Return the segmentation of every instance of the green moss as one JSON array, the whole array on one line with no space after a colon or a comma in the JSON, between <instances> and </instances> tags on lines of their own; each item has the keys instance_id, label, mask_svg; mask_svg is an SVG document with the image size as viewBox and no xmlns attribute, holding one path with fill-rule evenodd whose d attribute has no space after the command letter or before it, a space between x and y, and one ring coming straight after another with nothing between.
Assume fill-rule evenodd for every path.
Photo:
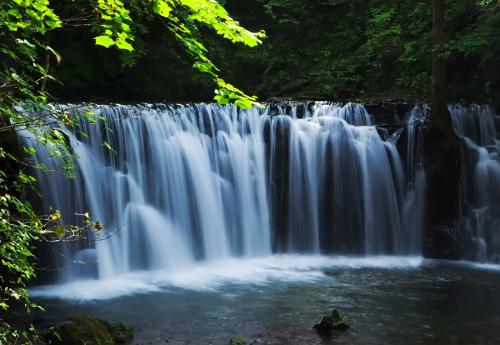
<instances>
[{"instance_id":1,"label":"green moss","mask_svg":"<svg viewBox=\"0 0 500 345\"><path fill-rule=\"evenodd\" d=\"M337 331L342 332L348 330L350 327L346 320L345 316L341 314L336 308L331 314L323 317L320 323L316 324L313 328L322 336L326 336L328 337L332 335L333 331Z\"/></svg>"},{"instance_id":2,"label":"green moss","mask_svg":"<svg viewBox=\"0 0 500 345\"><path fill-rule=\"evenodd\" d=\"M45 338L47 344L58 345L114 345L113 339L110 333L104 323L98 319L92 318L86 315L78 315L69 319L68 321L54 327Z\"/></svg>"},{"instance_id":3,"label":"green moss","mask_svg":"<svg viewBox=\"0 0 500 345\"><path fill-rule=\"evenodd\" d=\"M117 344L126 344L132 341L134 336L134 332L132 327L128 325L121 323L117 323L115 324L114 324L109 327L109 331L116 345Z\"/></svg>"},{"instance_id":4,"label":"green moss","mask_svg":"<svg viewBox=\"0 0 500 345\"><path fill-rule=\"evenodd\" d=\"M236 337L231 339L228 345L247 345L247 344L246 340L242 337Z\"/></svg>"},{"instance_id":5,"label":"green moss","mask_svg":"<svg viewBox=\"0 0 500 345\"><path fill-rule=\"evenodd\" d=\"M338 310L334 309L331 315L331 319L333 320L333 324L332 329L338 331L344 331L350 328L350 327L346 320L345 316L341 314Z\"/></svg>"},{"instance_id":6,"label":"green moss","mask_svg":"<svg viewBox=\"0 0 500 345\"><path fill-rule=\"evenodd\" d=\"M81 314L72 317L67 321L51 328L45 337L46 343L52 345L104 345L127 344L133 340L134 334L132 326L121 323L111 324L107 322Z\"/></svg>"}]
</instances>

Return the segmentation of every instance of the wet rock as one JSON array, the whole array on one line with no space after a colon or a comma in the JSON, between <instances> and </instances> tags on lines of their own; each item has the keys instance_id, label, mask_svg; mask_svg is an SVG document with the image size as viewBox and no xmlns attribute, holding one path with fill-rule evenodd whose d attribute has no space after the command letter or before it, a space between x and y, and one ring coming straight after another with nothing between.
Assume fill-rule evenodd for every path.
<instances>
[{"instance_id":1,"label":"wet rock","mask_svg":"<svg viewBox=\"0 0 500 345\"><path fill-rule=\"evenodd\" d=\"M317 332L318 334L323 335L331 335L331 334L333 330L333 319L329 316L324 316L321 321L321 322L315 325L314 328Z\"/></svg>"},{"instance_id":2,"label":"wet rock","mask_svg":"<svg viewBox=\"0 0 500 345\"><path fill-rule=\"evenodd\" d=\"M424 249L426 257L445 259L456 259L460 257L459 251L454 243L457 236L456 222L460 215L464 205L462 196L461 179L463 170L462 147L460 140L454 133L436 128L427 128L424 132L423 152L425 163L427 180L426 205L426 217L427 227L425 237L426 243Z\"/></svg>"},{"instance_id":3,"label":"wet rock","mask_svg":"<svg viewBox=\"0 0 500 345\"><path fill-rule=\"evenodd\" d=\"M331 314L323 317L320 323L316 324L313 328L316 330L319 335L324 336L331 336L334 331L341 331L339 332L345 331L350 328L350 327L342 314L335 309Z\"/></svg>"},{"instance_id":4,"label":"wet rock","mask_svg":"<svg viewBox=\"0 0 500 345\"><path fill-rule=\"evenodd\" d=\"M93 344L104 345L108 345L129 344L133 339L133 328L122 323L112 324L83 314L74 316L64 322L50 328L50 330L45 334L44 339L47 344L56 345L89 345Z\"/></svg>"},{"instance_id":5,"label":"wet rock","mask_svg":"<svg viewBox=\"0 0 500 345\"><path fill-rule=\"evenodd\" d=\"M127 344L131 342L133 340L134 334L133 328L129 325L122 323L115 323L117 324L113 324L109 327L109 331L116 345L117 344Z\"/></svg>"},{"instance_id":6,"label":"wet rock","mask_svg":"<svg viewBox=\"0 0 500 345\"><path fill-rule=\"evenodd\" d=\"M229 345L247 345L247 344L246 340L242 337L234 337L236 338L232 338L228 344Z\"/></svg>"},{"instance_id":7,"label":"wet rock","mask_svg":"<svg viewBox=\"0 0 500 345\"><path fill-rule=\"evenodd\" d=\"M297 118L301 119L305 118L306 111L306 107L304 103L301 103L297 105Z\"/></svg>"},{"instance_id":8,"label":"wet rock","mask_svg":"<svg viewBox=\"0 0 500 345\"><path fill-rule=\"evenodd\" d=\"M77 315L65 322L53 327L45 337L46 344L61 345L84 345L91 344L114 345L113 339L105 324L101 321L85 315Z\"/></svg>"},{"instance_id":9,"label":"wet rock","mask_svg":"<svg viewBox=\"0 0 500 345\"><path fill-rule=\"evenodd\" d=\"M336 309L332 312L331 317L334 321L333 326L333 330L340 331L344 331L350 328L344 316L340 314L340 312Z\"/></svg>"},{"instance_id":10,"label":"wet rock","mask_svg":"<svg viewBox=\"0 0 500 345\"><path fill-rule=\"evenodd\" d=\"M464 251L461 247L460 242L464 248L463 244L470 243L470 239L466 239L464 234L461 236L460 226L441 226L437 225L435 226L429 226L426 233L424 249L424 256L428 258L440 259L457 260L461 257Z\"/></svg>"}]
</instances>

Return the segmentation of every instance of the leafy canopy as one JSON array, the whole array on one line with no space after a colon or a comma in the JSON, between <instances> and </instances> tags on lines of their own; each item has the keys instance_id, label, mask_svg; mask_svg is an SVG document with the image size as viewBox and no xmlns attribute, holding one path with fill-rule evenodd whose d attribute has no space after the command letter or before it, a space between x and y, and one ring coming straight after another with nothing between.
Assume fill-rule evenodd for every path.
<instances>
[{"instance_id":1,"label":"leafy canopy","mask_svg":"<svg viewBox=\"0 0 500 345\"><path fill-rule=\"evenodd\" d=\"M199 37L198 29L200 25L212 29L220 36L232 42L254 47L260 44L265 36L264 31L252 32L242 27L237 21L230 17L227 11L217 1L209 0L136 0L136 5L148 5L152 12L164 20L165 26L177 39L183 46L186 51L194 60L194 68L198 71L209 75L217 86L215 100L222 104L233 103L243 108L249 108L257 104L255 96L249 96L234 86L224 81L220 76L220 71L208 56L208 50ZM132 28L134 22L131 12L121 0L98 0L96 4L100 14L101 21L98 35L95 39L96 44L107 48L112 46L125 51L133 51L135 38Z\"/></svg>"}]
</instances>

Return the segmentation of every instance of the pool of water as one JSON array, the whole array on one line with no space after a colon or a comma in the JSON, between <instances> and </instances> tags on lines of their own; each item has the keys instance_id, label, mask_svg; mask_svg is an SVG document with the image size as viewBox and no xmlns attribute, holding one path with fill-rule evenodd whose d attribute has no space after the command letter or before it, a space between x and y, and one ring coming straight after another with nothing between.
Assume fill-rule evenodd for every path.
<instances>
[{"instance_id":1,"label":"pool of water","mask_svg":"<svg viewBox=\"0 0 500 345\"><path fill-rule=\"evenodd\" d=\"M246 260L233 260L184 268L176 272L161 272L131 275L114 280L81 282L53 287L42 287L31 290L36 300L47 308L46 315L54 321L63 319L75 313L87 313L107 320L125 322L133 325L136 332L135 344L190 344L194 345L227 344L231 337L244 336L253 344L299 345L314 344L436 344L460 344L467 345L500 344L500 267L424 260L417 258L342 258L286 256ZM311 327L334 308L341 310L347 317L352 327L347 332L335 335L333 339L321 339Z\"/></svg>"}]
</instances>

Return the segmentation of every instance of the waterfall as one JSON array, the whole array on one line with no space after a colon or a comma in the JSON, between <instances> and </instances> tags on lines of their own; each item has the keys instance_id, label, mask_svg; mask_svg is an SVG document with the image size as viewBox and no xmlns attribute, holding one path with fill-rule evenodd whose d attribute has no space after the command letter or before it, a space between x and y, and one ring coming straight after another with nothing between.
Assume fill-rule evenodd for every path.
<instances>
[{"instance_id":1,"label":"waterfall","mask_svg":"<svg viewBox=\"0 0 500 345\"><path fill-rule=\"evenodd\" d=\"M36 172L43 198L41 210L45 211L50 207L59 210L67 222L77 221L74 214L88 212L106 228L91 240L63 245L55 264L61 269L58 281L69 281L90 275L105 279L130 272L179 269L199 261L239 257L269 256L274 253L343 254L357 255L414 254L420 252L423 214L423 171L418 150L410 154L409 162L403 163L396 147L398 135L383 139L363 105L350 103L346 105L319 102L306 104L269 105L262 109L239 110L235 107L211 104L173 105L98 105L90 107L102 120L95 123L80 115L87 110L61 105L79 125L76 131L57 125L68 136L71 148L78 155L76 179L67 179L56 172ZM34 159L56 171L58 163L39 148ZM411 148L417 140L419 116L411 116ZM34 142L27 133L22 133L24 144L34 146Z\"/></svg>"},{"instance_id":2,"label":"waterfall","mask_svg":"<svg viewBox=\"0 0 500 345\"><path fill-rule=\"evenodd\" d=\"M466 258L478 261L500 263L500 143L497 132L496 125L498 117L490 105L453 105L449 107L456 134L462 138L466 149L465 170L465 201L468 207L468 212L464 220L463 227L470 237L470 248L466 248L464 254Z\"/></svg>"},{"instance_id":3,"label":"waterfall","mask_svg":"<svg viewBox=\"0 0 500 345\"><path fill-rule=\"evenodd\" d=\"M422 149L423 141L422 129L427 120L429 111L428 107L424 104L418 104L414 106L409 115L407 123L406 173L406 185L405 189L406 195L403 208L403 216L404 222L403 226L406 231L409 251L414 254L418 254L422 251L423 233L425 217L426 179L426 175L423 163Z\"/></svg>"}]
</instances>

